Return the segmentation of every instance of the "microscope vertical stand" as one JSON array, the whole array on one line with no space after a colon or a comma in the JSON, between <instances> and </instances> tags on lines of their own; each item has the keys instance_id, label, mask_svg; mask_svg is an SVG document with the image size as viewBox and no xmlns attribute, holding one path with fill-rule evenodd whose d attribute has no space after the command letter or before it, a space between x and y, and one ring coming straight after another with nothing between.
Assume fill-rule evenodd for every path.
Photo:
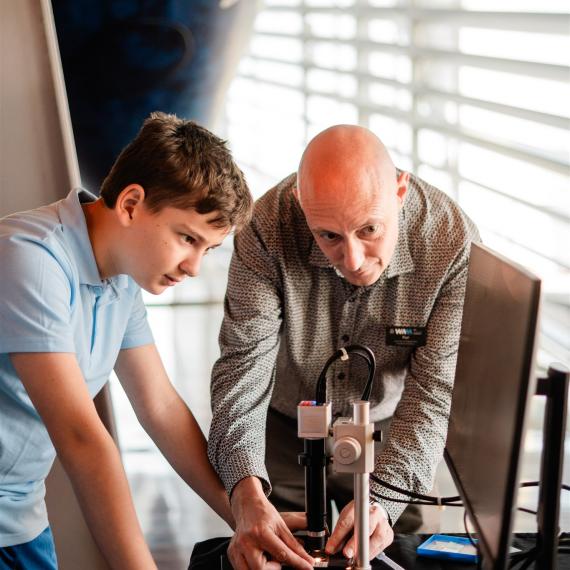
<instances>
[{"instance_id":1,"label":"microscope vertical stand","mask_svg":"<svg viewBox=\"0 0 570 570\"><path fill-rule=\"evenodd\" d=\"M356 555L356 561L355 570L370 570L369 539L369 472L354 473L354 487L355 521ZM361 401L353 404L353 421L355 425L360 425L365 426L369 424L369 402ZM372 454L373 452L373 442L372 445Z\"/></svg>"},{"instance_id":2,"label":"microscope vertical stand","mask_svg":"<svg viewBox=\"0 0 570 570\"><path fill-rule=\"evenodd\" d=\"M374 426L369 420L369 401L358 401L353 403L353 419L341 418L333 425L334 442L333 450L334 458L334 468L336 472L353 473L354 479L354 498L355 512L354 533L356 544L356 552L354 570L370 570L369 529L369 475L374 469L374 447L373 436Z\"/></svg>"}]
</instances>

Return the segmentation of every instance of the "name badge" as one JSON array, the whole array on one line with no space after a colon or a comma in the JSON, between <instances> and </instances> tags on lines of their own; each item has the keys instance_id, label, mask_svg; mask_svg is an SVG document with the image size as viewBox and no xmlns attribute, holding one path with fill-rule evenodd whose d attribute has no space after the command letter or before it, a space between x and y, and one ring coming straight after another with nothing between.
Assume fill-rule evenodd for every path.
<instances>
[{"instance_id":1,"label":"name badge","mask_svg":"<svg viewBox=\"0 0 570 570\"><path fill-rule=\"evenodd\" d=\"M398 326L395 325L386 327L386 344L390 346L410 347L414 348L424 346L427 338L426 327L420 327Z\"/></svg>"}]
</instances>

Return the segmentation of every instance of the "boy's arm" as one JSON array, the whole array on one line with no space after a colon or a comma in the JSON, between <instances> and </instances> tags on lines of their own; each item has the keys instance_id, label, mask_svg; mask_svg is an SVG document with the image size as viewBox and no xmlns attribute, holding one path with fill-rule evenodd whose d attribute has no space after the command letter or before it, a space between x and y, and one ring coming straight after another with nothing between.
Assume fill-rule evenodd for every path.
<instances>
[{"instance_id":1,"label":"boy's arm","mask_svg":"<svg viewBox=\"0 0 570 570\"><path fill-rule=\"evenodd\" d=\"M117 448L98 416L75 356L71 353L11 353L10 359L29 396L45 425L59 457L70 479L92 534L108 564L114 569L156 569L137 519L125 474Z\"/></svg>"},{"instance_id":2,"label":"boy's arm","mask_svg":"<svg viewBox=\"0 0 570 570\"><path fill-rule=\"evenodd\" d=\"M156 348L154 344L121 350L115 366L115 370L132 404L139 421L180 476L233 528L234 522L226 491L210 463L207 456L207 447L205 438L192 413L170 382Z\"/></svg>"}]
</instances>

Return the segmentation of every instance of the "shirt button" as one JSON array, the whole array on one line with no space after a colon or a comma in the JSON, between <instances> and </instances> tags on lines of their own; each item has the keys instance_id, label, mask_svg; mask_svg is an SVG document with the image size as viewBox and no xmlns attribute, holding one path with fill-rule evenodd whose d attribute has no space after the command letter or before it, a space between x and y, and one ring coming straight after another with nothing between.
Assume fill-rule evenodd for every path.
<instances>
[{"instance_id":1,"label":"shirt button","mask_svg":"<svg viewBox=\"0 0 570 570\"><path fill-rule=\"evenodd\" d=\"M346 376L344 372L342 372L338 374L337 378L340 380L344 380Z\"/></svg>"},{"instance_id":2,"label":"shirt button","mask_svg":"<svg viewBox=\"0 0 570 570\"><path fill-rule=\"evenodd\" d=\"M342 342L346 343L347 342L348 342L350 337L346 334L344 334L341 338Z\"/></svg>"}]
</instances>

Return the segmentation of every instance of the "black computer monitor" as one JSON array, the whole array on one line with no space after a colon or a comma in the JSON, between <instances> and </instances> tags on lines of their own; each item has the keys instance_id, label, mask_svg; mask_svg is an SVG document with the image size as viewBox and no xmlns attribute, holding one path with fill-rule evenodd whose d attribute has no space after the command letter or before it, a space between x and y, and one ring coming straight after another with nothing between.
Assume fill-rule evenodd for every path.
<instances>
[{"instance_id":1,"label":"black computer monitor","mask_svg":"<svg viewBox=\"0 0 570 570\"><path fill-rule=\"evenodd\" d=\"M534 354L540 295L540 280L525 269L481 245L473 244L471 251L445 457L468 513L477 531L484 570L503 570L507 565L519 480L519 465L525 430L525 421L530 399L535 392L536 381L533 371Z\"/></svg>"}]
</instances>

